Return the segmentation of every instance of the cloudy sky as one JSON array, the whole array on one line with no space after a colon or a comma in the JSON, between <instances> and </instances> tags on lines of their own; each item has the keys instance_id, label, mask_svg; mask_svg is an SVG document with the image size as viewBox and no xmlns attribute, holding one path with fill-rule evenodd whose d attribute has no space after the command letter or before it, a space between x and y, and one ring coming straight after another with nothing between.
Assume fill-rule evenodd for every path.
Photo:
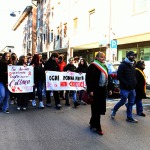
<instances>
[{"instance_id":1,"label":"cloudy sky","mask_svg":"<svg viewBox=\"0 0 150 150\"><path fill-rule=\"evenodd\" d=\"M13 11L21 11L22 14L22 11L27 7L25 6L31 5L31 0L0 0L0 51L7 46L15 46L16 49L20 47L21 43L20 42L18 43L19 40L16 40L20 38L20 35L12 30L12 28L20 16L19 17L19 13L16 17L11 17L10 14Z\"/></svg>"}]
</instances>

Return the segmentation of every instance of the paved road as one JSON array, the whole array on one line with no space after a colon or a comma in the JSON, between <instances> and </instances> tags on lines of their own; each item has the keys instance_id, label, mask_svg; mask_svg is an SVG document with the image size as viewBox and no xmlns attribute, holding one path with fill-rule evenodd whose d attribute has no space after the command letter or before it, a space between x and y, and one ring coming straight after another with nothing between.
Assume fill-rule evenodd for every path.
<instances>
[{"instance_id":1,"label":"paved road","mask_svg":"<svg viewBox=\"0 0 150 150\"><path fill-rule=\"evenodd\" d=\"M105 116L102 116L102 127L104 132L104 136L100 136L93 131L90 130L88 124L90 116L90 105L84 106L83 105L76 109L72 107L74 106L68 107L64 106L64 101L61 101L63 105L62 110L56 110L54 107L50 108L46 108L42 110L29 106L29 108L26 112L22 111L17 111L15 106L11 106L11 110L10 114L5 114L0 111L0 146L0 150L149 150L150 148L150 111L150 99L144 100L145 105L144 106L146 117L140 117L134 116L139 120L139 124L134 124L126 122L126 115L125 106L122 107L117 114L115 120L110 120L110 110L119 99L114 100L110 99L107 102L107 112ZM134 112L135 114L135 107Z\"/></svg>"}]
</instances>

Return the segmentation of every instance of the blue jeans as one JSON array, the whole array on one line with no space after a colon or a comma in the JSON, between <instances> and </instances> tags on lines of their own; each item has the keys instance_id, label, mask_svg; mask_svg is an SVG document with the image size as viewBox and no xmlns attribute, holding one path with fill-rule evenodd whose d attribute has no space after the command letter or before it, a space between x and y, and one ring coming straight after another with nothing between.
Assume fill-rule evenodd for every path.
<instances>
[{"instance_id":1,"label":"blue jeans","mask_svg":"<svg viewBox=\"0 0 150 150\"><path fill-rule=\"evenodd\" d=\"M73 97L73 102L76 102L77 101L76 92L77 91L72 91L73 96L72 94ZM66 102L69 102L69 93L68 89L65 93L65 96Z\"/></svg>"},{"instance_id":2,"label":"blue jeans","mask_svg":"<svg viewBox=\"0 0 150 150\"><path fill-rule=\"evenodd\" d=\"M121 100L115 105L113 110L115 111L113 112L117 112L119 108L125 104L128 98L127 113L127 118L133 118L132 114L132 110L135 100L136 94L135 90L120 90L120 92Z\"/></svg>"},{"instance_id":3,"label":"blue jeans","mask_svg":"<svg viewBox=\"0 0 150 150\"><path fill-rule=\"evenodd\" d=\"M136 110L137 114L139 114L143 113L143 112L142 99L138 100L140 99L136 99L135 102L136 106Z\"/></svg>"},{"instance_id":4,"label":"blue jeans","mask_svg":"<svg viewBox=\"0 0 150 150\"><path fill-rule=\"evenodd\" d=\"M2 106L2 110L5 111L9 108L9 97L10 93L7 87L5 86L4 85L4 84L0 82L0 105Z\"/></svg>"},{"instance_id":5,"label":"blue jeans","mask_svg":"<svg viewBox=\"0 0 150 150\"><path fill-rule=\"evenodd\" d=\"M42 81L38 81L35 85L33 89L32 98L34 101L35 97L35 88L37 88L37 93L39 101L42 101L42 96L43 82Z\"/></svg>"}]
</instances>

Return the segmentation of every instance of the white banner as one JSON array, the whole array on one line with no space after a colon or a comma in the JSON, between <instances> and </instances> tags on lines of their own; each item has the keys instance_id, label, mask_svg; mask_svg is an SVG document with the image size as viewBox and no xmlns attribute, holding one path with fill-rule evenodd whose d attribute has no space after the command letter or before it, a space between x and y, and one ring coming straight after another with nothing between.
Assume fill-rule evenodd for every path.
<instances>
[{"instance_id":1,"label":"white banner","mask_svg":"<svg viewBox=\"0 0 150 150\"><path fill-rule=\"evenodd\" d=\"M85 86L86 88L85 77L85 73L79 74L80 73L70 72L62 72L50 71L46 71L46 90L80 90L84 89Z\"/></svg>"},{"instance_id":2,"label":"white banner","mask_svg":"<svg viewBox=\"0 0 150 150\"><path fill-rule=\"evenodd\" d=\"M10 92L15 93L24 93L33 92L33 87L34 83L33 78L33 66L8 66L8 88Z\"/></svg>"}]
</instances>

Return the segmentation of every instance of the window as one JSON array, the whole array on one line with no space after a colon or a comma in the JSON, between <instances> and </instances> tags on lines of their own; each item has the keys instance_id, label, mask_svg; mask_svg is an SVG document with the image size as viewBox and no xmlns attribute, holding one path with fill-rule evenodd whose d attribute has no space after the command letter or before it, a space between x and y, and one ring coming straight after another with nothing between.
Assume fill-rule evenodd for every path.
<instances>
[{"instance_id":1,"label":"window","mask_svg":"<svg viewBox=\"0 0 150 150\"><path fill-rule=\"evenodd\" d=\"M51 30L50 35L50 42L54 41L53 40L53 30Z\"/></svg>"},{"instance_id":2,"label":"window","mask_svg":"<svg viewBox=\"0 0 150 150\"><path fill-rule=\"evenodd\" d=\"M89 29L91 29L95 27L95 22L96 24L95 19L95 9L90 11L89 12Z\"/></svg>"},{"instance_id":3,"label":"window","mask_svg":"<svg viewBox=\"0 0 150 150\"><path fill-rule=\"evenodd\" d=\"M54 16L54 8L55 7L51 8L51 15L53 19Z\"/></svg>"},{"instance_id":4,"label":"window","mask_svg":"<svg viewBox=\"0 0 150 150\"><path fill-rule=\"evenodd\" d=\"M133 7L133 14L141 13L145 11L147 11L147 0L134 0Z\"/></svg>"},{"instance_id":5,"label":"window","mask_svg":"<svg viewBox=\"0 0 150 150\"><path fill-rule=\"evenodd\" d=\"M67 37L67 24L68 23L64 24L64 37Z\"/></svg>"},{"instance_id":6,"label":"window","mask_svg":"<svg viewBox=\"0 0 150 150\"><path fill-rule=\"evenodd\" d=\"M59 40L59 35L60 29L61 28L57 27L57 31L56 40Z\"/></svg>"},{"instance_id":7,"label":"window","mask_svg":"<svg viewBox=\"0 0 150 150\"><path fill-rule=\"evenodd\" d=\"M78 31L77 30L78 22L78 18L75 18L74 21L74 32Z\"/></svg>"}]
</instances>

